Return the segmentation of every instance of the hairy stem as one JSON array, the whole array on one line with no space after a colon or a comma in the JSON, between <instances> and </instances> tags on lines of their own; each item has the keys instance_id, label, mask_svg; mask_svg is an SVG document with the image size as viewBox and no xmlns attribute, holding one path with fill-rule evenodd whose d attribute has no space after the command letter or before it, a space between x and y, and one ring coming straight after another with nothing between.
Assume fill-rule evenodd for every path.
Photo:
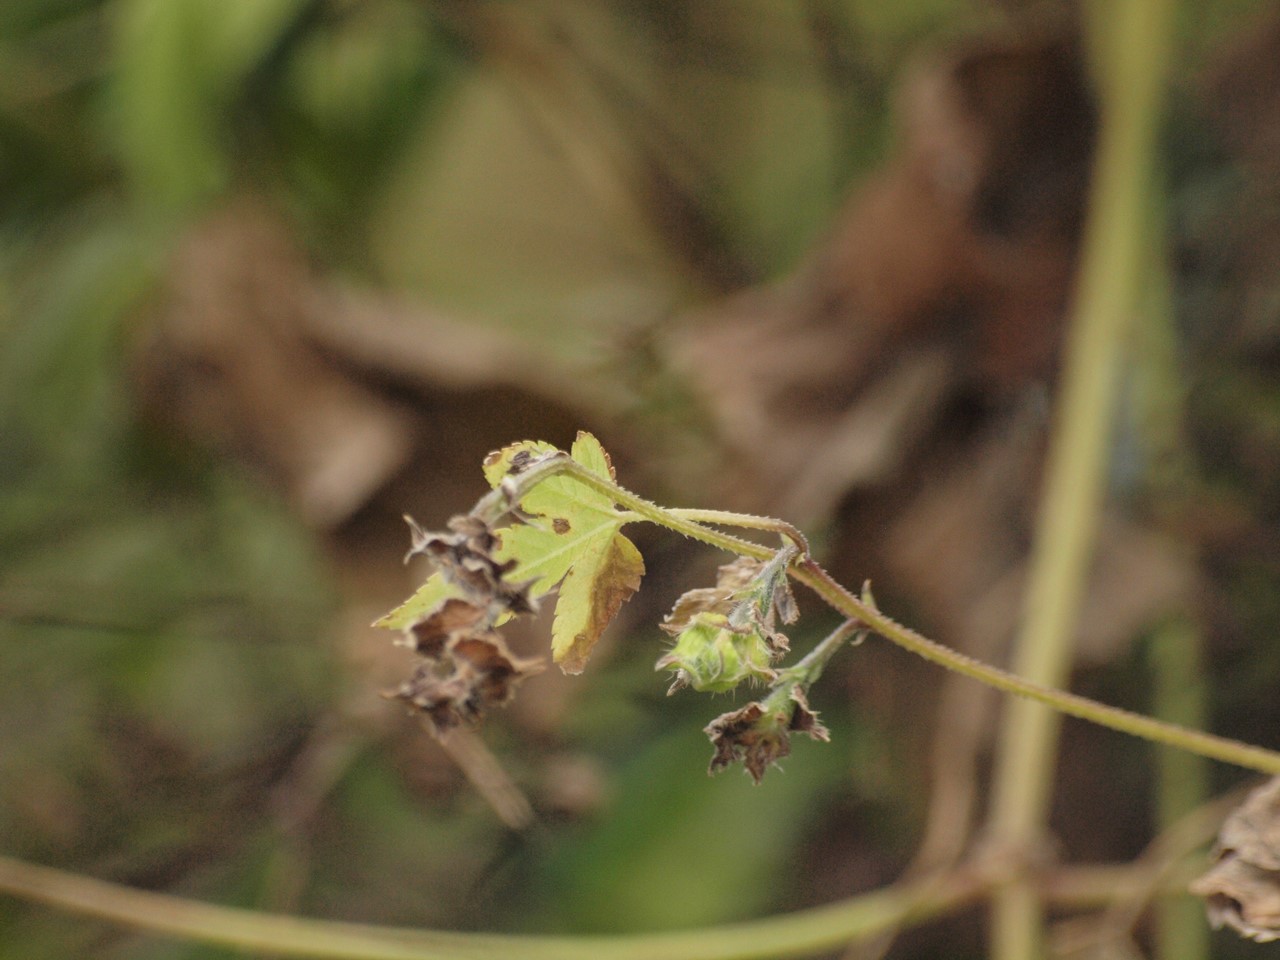
<instances>
[{"instance_id":1,"label":"hairy stem","mask_svg":"<svg viewBox=\"0 0 1280 960\"><path fill-rule=\"evenodd\" d=\"M1280 753L1168 723L1041 684L984 663L927 638L887 617L873 604L855 596L810 557L801 554L791 565L793 579L807 586L837 612L927 660L995 688L1045 705L1059 712L1154 742L1172 746L1206 757L1274 775L1280 774ZM669 512L562 455L540 462L484 498L480 504L496 517L509 510L536 482L553 475L566 475L612 498L615 503L645 519L699 541L744 556L768 561L777 551ZM721 514L719 522L727 524L732 514Z\"/></svg>"},{"instance_id":2,"label":"hairy stem","mask_svg":"<svg viewBox=\"0 0 1280 960\"><path fill-rule=\"evenodd\" d=\"M788 697L791 686L799 685L807 691L820 677L828 663L849 638L858 635L865 635L866 628L860 618L854 618L846 621L835 629L798 662L792 666L780 672L779 680L776 685L783 694Z\"/></svg>"},{"instance_id":3,"label":"hairy stem","mask_svg":"<svg viewBox=\"0 0 1280 960\"><path fill-rule=\"evenodd\" d=\"M981 662L931 640L900 624L854 596L837 583L813 561L802 562L795 579L814 589L833 607L847 616L857 618L867 628L927 660L1005 692L1012 693L1048 706L1060 712L1157 743L1170 745L1203 756L1271 774L1280 774L1280 753L1237 741L1182 727L1094 701L1076 694L1036 684L1020 676Z\"/></svg>"},{"instance_id":4,"label":"hairy stem","mask_svg":"<svg viewBox=\"0 0 1280 960\"><path fill-rule=\"evenodd\" d=\"M746 529L754 529L771 532L791 540L803 556L810 553L809 541L802 532L791 523L776 518L714 510L681 508L665 508L669 515L705 524L715 524Z\"/></svg>"}]
</instances>

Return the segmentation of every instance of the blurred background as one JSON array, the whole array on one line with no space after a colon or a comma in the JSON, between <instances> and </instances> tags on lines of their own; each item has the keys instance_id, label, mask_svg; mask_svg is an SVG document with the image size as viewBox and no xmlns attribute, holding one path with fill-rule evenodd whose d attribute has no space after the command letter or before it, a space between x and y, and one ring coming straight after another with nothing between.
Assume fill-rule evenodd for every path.
<instances>
[{"instance_id":1,"label":"blurred background","mask_svg":"<svg viewBox=\"0 0 1280 960\"><path fill-rule=\"evenodd\" d=\"M7 0L0 8L0 852L145 888L272 911L391 924L508 931L637 932L726 922L829 901L962 856L980 829L999 701L877 641L842 657L811 695L833 742L804 743L757 788L738 768L708 779L705 724L735 701L666 691L657 622L684 588L709 584L722 558L646 529L635 532L650 573L580 678L549 671L525 683L512 706L445 750L381 693L408 675L412 657L367 624L407 596L428 571L403 564L406 513L435 528L482 494L485 452L523 438L568 445L580 427L600 436L624 485L665 503L767 512L801 523L846 585L873 578L881 607L943 642L1001 663L1016 623L1099 120L1091 63L1107 30L1102 7L1086 40L1075 4L980 0L644 0ZM1177 648L1193 717L1218 731L1274 747L1280 701L1280 174L1280 14L1263 0L1183 2L1150 236L1150 281L1111 462L1111 494L1078 658L1077 689L1133 710L1159 709L1159 656L1172 632L1204 641ZM1159 830L1152 748L1068 723L1052 823L1063 862L1128 861ZM0 899L0 958L205 958L227 956ZM979 911L901 935L890 957L983 957L982 916ZM810 596L791 644L803 651L832 623ZM1242 781L1238 770L1193 768L1189 790L1215 793ZM545 622L512 636L521 654L546 651ZM1211 941L1215 957L1246 954L1227 935Z\"/></svg>"}]
</instances>

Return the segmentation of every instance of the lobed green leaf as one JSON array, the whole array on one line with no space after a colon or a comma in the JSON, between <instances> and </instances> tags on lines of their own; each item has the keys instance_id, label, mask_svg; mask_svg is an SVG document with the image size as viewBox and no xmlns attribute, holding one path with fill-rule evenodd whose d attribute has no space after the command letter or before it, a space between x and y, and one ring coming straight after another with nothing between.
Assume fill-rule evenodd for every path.
<instances>
[{"instance_id":1,"label":"lobed green leaf","mask_svg":"<svg viewBox=\"0 0 1280 960\"><path fill-rule=\"evenodd\" d=\"M496 530L501 542L495 553L498 561L515 560L517 564L508 575L512 581L534 581L529 594L536 599L560 587L552 631L552 657L568 674L581 672L596 642L626 600L637 590L644 572L644 562L636 546L619 532L626 518L608 496L569 476L553 476L539 482L520 499L519 508L528 521ZM437 570L407 601L374 623L379 627L402 630L421 620L447 598L461 595L461 589L447 582ZM523 441L489 455L483 466L488 483L495 488L525 465L558 449L543 441ZM571 449L573 460L610 482L615 476L610 458L593 435L580 431Z\"/></svg>"},{"instance_id":2,"label":"lobed green leaf","mask_svg":"<svg viewBox=\"0 0 1280 960\"><path fill-rule=\"evenodd\" d=\"M554 476L539 483L522 498L519 508L531 518L527 524L502 529L498 557L518 561L510 576L515 580L536 580L531 592L536 598L560 586L552 632L552 657L566 673L580 673L599 637L625 601L637 590L644 571L643 559L634 544L619 532L626 520L609 497L568 476ZM556 448L544 442L527 441L504 448L485 462L485 476L494 488L523 461L554 452ZM612 463L595 436L580 431L570 453L575 461L605 479L614 480Z\"/></svg>"}]
</instances>

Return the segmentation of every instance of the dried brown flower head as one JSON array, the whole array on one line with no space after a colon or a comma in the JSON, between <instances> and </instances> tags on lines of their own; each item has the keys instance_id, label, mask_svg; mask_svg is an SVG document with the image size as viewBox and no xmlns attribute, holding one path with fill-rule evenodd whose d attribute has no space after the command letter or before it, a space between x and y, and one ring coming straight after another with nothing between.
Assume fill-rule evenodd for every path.
<instances>
[{"instance_id":1,"label":"dried brown flower head","mask_svg":"<svg viewBox=\"0 0 1280 960\"><path fill-rule=\"evenodd\" d=\"M480 630L458 630L449 634L433 628L429 633L428 652L418 649L424 655L410 679L385 696L404 702L428 718L436 736L443 736L455 727L477 723L490 707L503 705L510 700L518 683L543 668L542 661L517 657L509 651L502 637L483 623ZM466 602L452 599L444 602L441 607L452 606L455 611ZM443 619L439 609L425 618L423 622ZM468 617L471 611L462 610L461 617ZM407 631L412 635L416 626Z\"/></svg>"},{"instance_id":2,"label":"dried brown flower head","mask_svg":"<svg viewBox=\"0 0 1280 960\"><path fill-rule=\"evenodd\" d=\"M716 718L704 730L712 741L715 751L708 771L712 774L740 760L755 783L759 784L768 768L791 753L790 734L794 732L804 733L816 740L829 741L829 733L809 707L803 690L798 686L793 686L785 702L774 706L772 697L764 702L754 702Z\"/></svg>"},{"instance_id":3,"label":"dried brown flower head","mask_svg":"<svg viewBox=\"0 0 1280 960\"><path fill-rule=\"evenodd\" d=\"M1262 943L1280 939L1280 776L1251 792L1242 805L1225 820L1214 849L1215 863L1207 872L1192 883L1190 892L1205 899L1208 917L1213 927L1230 926L1243 936Z\"/></svg>"},{"instance_id":4,"label":"dried brown flower head","mask_svg":"<svg viewBox=\"0 0 1280 960\"><path fill-rule=\"evenodd\" d=\"M433 562L448 582L455 584L471 596L495 603L506 612L513 614L533 612L537 607L529 595L531 582L509 583L504 576L516 566L516 560L497 561L495 552L501 541L484 521L472 515L456 515L447 522L452 534L426 531L410 517L404 517L411 529L412 545L406 557L425 556Z\"/></svg>"}]
</instances>

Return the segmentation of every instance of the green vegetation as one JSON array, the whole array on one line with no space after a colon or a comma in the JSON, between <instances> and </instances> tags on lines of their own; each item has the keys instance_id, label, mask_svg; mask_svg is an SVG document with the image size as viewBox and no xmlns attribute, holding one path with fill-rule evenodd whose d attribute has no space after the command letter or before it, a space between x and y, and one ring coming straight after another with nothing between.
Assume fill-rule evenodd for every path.
<instances>
[{"instance_id":1,"label":"green vegetation","mask_svg":"<svg viewBox=\"0 0 1280 960\"><path fill-rule=\"evenodd\" d=\"M656 507L629 489L669 502L747 506L801 497L821 445L789 467L768 444L753 461L714 406L769 394L776 342L692 375L678 352L703 313L747 322L775 290L798 315L862 189L884 205L966 185L966 169L943 163L974 131L948 126L949 92L899 79L996 38L1062 29L1071 14L947 0L610 4L308 0L8 0L0 17L0 888L0 960L199 958L262 954L369 957L759 957L809 955L908 930L890 956L1023 958L1097 943L1174 960L1252 954L1206 929L1200 904L1184 894L1241 774L1193 755L1274 773L1280 568L1272 540L1280 449L1270 196L1256 171L1277 119L1256 107L1255 143L1207 132L1216 66L1257 36L1264 3L1149 0L1087 5L1082 32L1099 111L1098 153L1065 351L1029 388L990 341L988 288L948 287L934 300L925 277L975 270L989 286L1057 254L1056 237L1012 229L915 256L951 207L914 207L904 222L864 224L899 272L869 273L857 308L884 321L883 352L847 378L836 366L844 340L805 344L814 379L769 401L787 412L873 395L879 415L899 401L875 377L972 335L955 365L979 370L949 394L927 443L911 418L883 421L908 452L802 517L804 530L741 513ZM969 465L982 425L1010 436L1047 382L1053 395L1045 500L1019 551L1035 543L1016 653L961 654L940 598L886 559L895 513ZM1196 577L1180 594L1098 653L1074 648L1089 633L1109 635L1117 605L1089 606L1090 570L1118 514L1159 531ZM955 800L954 852L911 858L936 821L935 704L951 702L940 671L896 654L884 637L970 678L1026 696L1002 718L962 715L989 734L955 773L991 811ZM398 447L342 514L318 519L301 495L319 450L374 462L382 428ZM502 603L478 606L440 574L378 623L402 632L407 652L367 623L409 593L424 561L466 550ZM475 462L488 450L533 435L486 461L485 529L428 534L471 508ZM1159 756L1059 727L1061 712L1177 747ZM396 570L406 512L420 517L409 574ZM925 313L959 325L936 341ZM1018 308L1054 299L1031 283ZM715 584L712 563L747 558ZM686 587L702 593L659 622ZM849 241L856 267L876 251Z\"/></svg>"}]
</instances>

